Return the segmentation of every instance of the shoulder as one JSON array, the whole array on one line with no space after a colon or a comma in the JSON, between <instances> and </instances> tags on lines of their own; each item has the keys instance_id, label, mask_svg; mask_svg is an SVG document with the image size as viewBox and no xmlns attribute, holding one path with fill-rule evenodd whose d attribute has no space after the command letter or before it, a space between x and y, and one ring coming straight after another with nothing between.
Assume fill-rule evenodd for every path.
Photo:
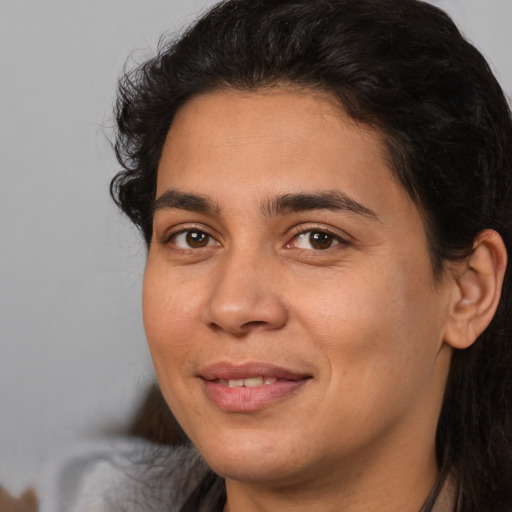
<instances>
[{"instance_id":1,"label":"shoulder","mask_svg":"<svg viewBox=\"0 0 512 512\"><path fill-rule=\"evenodd\" d=\"M48 465L37 486L37 490L40 501L40 512L83 512L88 511L107 512L122 511L126 512L177 511L208 470L208 468L194 448L186 446L170 448L134 438L104 440L97 442L85 443L64 458Z\"/></svg>"}]
</instances>

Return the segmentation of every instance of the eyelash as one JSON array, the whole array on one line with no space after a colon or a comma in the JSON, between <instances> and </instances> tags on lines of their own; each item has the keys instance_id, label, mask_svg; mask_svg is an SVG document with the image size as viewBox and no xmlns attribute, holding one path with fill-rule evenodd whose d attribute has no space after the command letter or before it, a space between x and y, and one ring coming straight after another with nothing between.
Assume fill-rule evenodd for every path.
<instances>
[{"instance_id":1,"label":"eyelash","mask_svg":"<svg viewBox=\"0 0 512 512\"><path fill-rule=\"evenodd\" d=\"M180 230L172 232L165 236L164 240L162 241L163 245L167 245L171 244L175 246L175 250L188 251L186 250L194 251L205 248L209 247L212 240L216 242L216 245L220 245L213 236L208 233L207 230L199 228L194 226L190 226ZM207 245L200 247L180 247L176 244L176 240L180 235L194 234L204 234L208 239Z\"/></svg>"},{"instance_id":2,"label":"eyelash","mask_svg":"<svg viewBox=\"0 0 512 512\"><path fill-rule=\"evenodd\" d=\"M289 242L286 243L285 247L293 249L308 251L321 252L327 251L341 245L346 246L350 244L346 239L324 227L311 226L306 229L302 228L293 235ZM311 245L311 235L325 235L330 238L330 246L323 248L309 249L292 246L293 241L298 241L305 238L309 234L308 240Z\"/></svg>"},{"instance_id":3,"label":"eyelash","mask_svg":"<svg viewBox=\"0 0 512 512\"><path fill-rule=\"evenodd\" d=\"M284 247L290 249L294 249L304 251L321 252L328 251L340 245L346 246L349 245L349 241L339 235L324 227L312 226L307 227L303 227L294 233ZM174 250L183 251L196 251L212 247L211 242L214 241L216 246L221 246L215 237L209 234L207 230L191 226L181 230L173 232L166 236L162 243L164 245L173 244ZM309 234L309 243L311 243L311 235L325 235L330 238L330 243L328 247L322 248L307 248L297 247L291 244L301 239L304 239ZM190 247L190 240L185 240L189 247L181 247L176 244L176 239L184 234L187 238L187 235L199 234L207 236L207 241L205 245L194 247ZM321 238L318 243L322 243Z\"/></svg>"}]
</instances>

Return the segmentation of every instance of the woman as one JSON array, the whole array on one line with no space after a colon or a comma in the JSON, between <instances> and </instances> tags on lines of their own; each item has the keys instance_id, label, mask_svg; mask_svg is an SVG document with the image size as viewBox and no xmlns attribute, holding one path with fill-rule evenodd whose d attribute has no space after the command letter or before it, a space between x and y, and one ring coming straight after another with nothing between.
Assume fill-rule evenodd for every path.
<instances>
[{"instance_id":1,"label":"woman","mask_svg":"<svg viewBox=\"0 0 512 512\"><path fill-rule=\"evenodd\" d=\"M152 503L170 510L248 510L511 511L510 282L506 256L511 244L511 118L505 97L482 56L461 35L443 11L417 0L268 0L256 1L232 0L214 7L177 41L163 46L157 56L121 79L117 109L117 157L124 168L112 182L114 200L141 230L148 246L143 298L145 328L162 394L181 427L208 465L194 481L195 452L190 449L171 451L174 484L164 478L165 488L184 487L182 500L156 489Z\"/></svg>"}]
</instances>

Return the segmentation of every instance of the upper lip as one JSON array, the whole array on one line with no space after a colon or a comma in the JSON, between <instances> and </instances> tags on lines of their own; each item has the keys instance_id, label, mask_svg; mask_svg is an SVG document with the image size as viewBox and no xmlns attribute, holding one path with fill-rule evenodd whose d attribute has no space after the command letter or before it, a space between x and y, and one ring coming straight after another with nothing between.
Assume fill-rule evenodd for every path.
<instances>
[{"instance_id":1,"label":"upper lip","mask_svg":"<svg viewBox=\"0 0 512 512\"><path fill-rule=\"evenodd\" d=\"M204 367L199 373L199 376L207 381L222 380L243 379L253 377L267 377L288 380L299 380L311 378L311 375L301 371L293 370L263 362L251 362L239 364L226 361L220 361Z\"/></svg>"}]
</instances>

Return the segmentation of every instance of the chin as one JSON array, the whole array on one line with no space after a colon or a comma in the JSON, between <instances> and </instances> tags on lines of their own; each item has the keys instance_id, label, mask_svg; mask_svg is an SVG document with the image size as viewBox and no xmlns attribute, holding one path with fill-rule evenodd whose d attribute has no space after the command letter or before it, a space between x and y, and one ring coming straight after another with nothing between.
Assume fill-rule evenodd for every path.
<instances>
[{"instance_id":1,"label":"chin","mask_svg":"<svg viewBox=\"0 0 512 512\"><path fill-rule=\"evenodd\" d=\"M297 452L283 439L270 438L261 434L256 434L256 439L249 434L245 439L240 439L239 433L232 432L228 435L217 437L210 437L206 443L195 443L198 450L214 472L225 478L240 481L262 482L276 481L276 474L286 479L291 477L293 462L297 457Z\"/></svg>"}]
</instances>

